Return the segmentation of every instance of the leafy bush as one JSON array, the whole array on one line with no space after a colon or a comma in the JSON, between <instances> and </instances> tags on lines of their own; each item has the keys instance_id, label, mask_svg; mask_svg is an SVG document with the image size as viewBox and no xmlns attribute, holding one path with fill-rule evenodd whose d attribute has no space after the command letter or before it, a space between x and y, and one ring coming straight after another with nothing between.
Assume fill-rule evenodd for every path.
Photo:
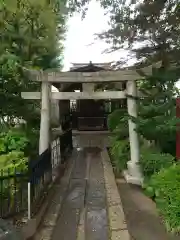
<instances>
[{"instance_id":1,"label":"leafy bush","mask_svg":"<svg viewBox=\"0 0 180 240\"><path fill-rule=\"evenodd\" d=\"M120 120L120 122L113 131L113 135L114 133L117 137L117 139L122 140L127 139L129 137L129 133L128 120L127 122L125 118L124 118Z\"/></svg>"},{"instance_id":2,"label":"leafy bush","mask_svg":"<svg viewBox=\"0 0 180 240\"><path fill-rule=\"evenodd\" d=\"M26 131L27 137L29 141L29 142L26 149L24 151L26 156L33 157L31 158L36 157L38 156L39 136L39 130L33 129L27 129Z\"/></svg>"},{"instance_id":3,"label":"leafy bush","mask_svg":"<svg viewBox=\"0 0 180 240\"><path fill-rule=\"evenodd\" d=\"M0 134L0 154L8 153L9 152L14 150L19 151L25 151L28 146L29 142L28 137L27 139L26 133L17 129L11 129L8 131Z\"/></svg>"},{"instance_id":4,"label":"leafy bush","mask_svg":"<svg viewBox=\"0 0 180 240\"><path fill-rule=\"evenodd\" d=\"M121 120L125 115L127 111L123 109L118 109L114 111L110 114L109 115L107 121L108 129L111 131L115 130L118 125L120 124Z\"/></svg>"},{"instance_id":5,"label":"leafy bush","mask_svg":"<svg viewBox=\"0 0 180 240\"><path fill-rule=\"evenodd\" d=\"M3 170L4 174L8 169L8 173L12 172L13 174L16 167L16 171L17 170L25 171L23 170L27 169L27 165L28 159L25 157L23 152L13 151L6 154L0 155L0 170L4 169Z\"/></svg>"},{"instance_id":6,"label":"leafy bush","mask_svg":"<svg viewBox=\"0 0 180 240\"><path fill-rule=\"evenodd\" d=\"M7 152L7 148L4 140L3 134L0 134L0 154L6 153Z\"/></svg>"},{"instance_id":7,"label":"leafy bush","mask_svg":"<svg viewBox=\"0 0 180 240\"><path fill-rule=\"evenodd\" d=\"M145 178L150 178L153 174L158 172L163 168L167 168L171 166L174 162L175 161L173 156L169 154L161 153L160 154L159 150L154 147L148 147L148 148L143 146L141 149L140 158L140 164L143 174Z\"/></svg>"},{"instance_id":8,"label":"leafy bush","mask_svg":"<svg viewBox=\"0 0 180 240\"><path fill-rule=\"evenodd\" d=\"M112 140L112 144L111 142L112 147L111 147L110 151L112 158L112 162L117 172L121 172L123 170L127 168L127 163L129 160L129 141L127 140L122 140L120 141L115 138L113 139Z\"/></svg>"},{"instance_id":9,"label":"leafy bush","mask_svg":"<svg viewBox=\"0 0 180 240\"><path fill-rule=\"evenodd\" d=\"M0 187L0 192L2 203L4 205L8 201L8 210L12 208L14 208L14 204L17 204L17 199L18 193L22 187L24 181L27 181L27 177L26 173L28 173L28 158L24 157L24 153L22 152L12 151L7 154L1 155L0 156L0 177L2 177ZM21 174L25 174L23 178L22 177L18 177L21 172ZM9 197L11 199L9 202Z\"/></svg>"},{"instance_id":10,"label":"leafy bush","mask_svg":"<svg viewBox=\"0 0 180 240\"><path fill-rule=\"evenodd\" d=\"M172 166L166 169L161 169L159 173L154 174L146 187L146 192L149 196L153 197L154 195L157 206L158 209L162 215L165 223L165 225L168 231L176 232L180 232L180 164L173 164Z\"/></svg>"}]
</instances>

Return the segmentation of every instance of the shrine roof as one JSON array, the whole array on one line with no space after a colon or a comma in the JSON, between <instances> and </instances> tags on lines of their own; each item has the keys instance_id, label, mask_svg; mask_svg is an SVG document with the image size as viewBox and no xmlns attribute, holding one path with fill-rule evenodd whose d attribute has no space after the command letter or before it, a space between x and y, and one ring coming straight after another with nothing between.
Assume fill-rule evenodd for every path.
<instances>
[{"instance_id":1,"label":"shrine roof","mask_svg":"<svg viewBox=\"0 0 180 240\"><path fill-rule=\"evenodd\" d=\"M95 72L99 71L110 70L111 68L111 63L92 63L91 61L88 63L73 63L73 65L70 69L70 72Z\"/></svg>"}]
</instances>

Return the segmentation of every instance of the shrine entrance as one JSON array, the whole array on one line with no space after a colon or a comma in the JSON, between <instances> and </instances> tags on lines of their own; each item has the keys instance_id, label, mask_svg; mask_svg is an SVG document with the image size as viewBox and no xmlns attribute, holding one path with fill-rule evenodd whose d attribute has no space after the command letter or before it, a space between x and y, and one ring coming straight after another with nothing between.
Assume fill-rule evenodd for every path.
<instances>
[{"instance_id":1,"label":"shrine entrance","mask_svg":"<svg viewBox=\"0 0 180 240\"><path fill-rule=\"evenodd\" d=\"M76 129L80 131L82 130L86 131L91 130L89 131L98 130L107 130L105 114L103 103L105 102L98 100L100 101L90 100L79 100L78 102L77 100L77 105L76 112L73 112L72 110L72 118L75 122L77 125L75 126L74 122L73 124L73 129Z\"/></svg>"},{"instance_id":2,"label":"shrine entrance","mask_svg":"<svg viewBox=\"0 0 180 240\"><path fill-rule=\"evenodd\" d=\"M113 101L109 99L99 99L101 100L95 99L84 99L82 100L70 100L70 109L71 113L72 125L73 130L84 131L101 131L108 130L107 125L107 118L110 113L116 108L120 108L122 104L121 105L122 99ZM89 65L85 66L81 66L74 64L74 66L69 70L72 72L95 72L104 71L108 69L108 66L98 66L91 63ZM82 83L83 84L77 84L73 85L73 91L77 92L81 92L84 90L91 91L95 91L95 85L91 85L89 89Z\"/></svg>"},{"instance_id":3,"label":"shrine entrance","mask_svg":"<svg viewBox=\"0 0 180 240\"><path fill-rule=\"evenodd\" d=\"M123 70L113 71L106 66L101 66L98 64L76 65L68 72L55 72L26 70L32 79L41 83L41 92L22 92L22 98L27 99L40 100L41 106L39 149L39 158L34 168L34 161L32 161L28 171L33 173L28 183L28 218L31 219L31 211L35 202L39 208L39 192L46 195L54 185L55 198L49 198L52 204L48 210L46 218L42 222L42 228L38 228L38 233L35 239L50 239L54 240L63 239L85 239L90 240L101 239L106 240L119 238L122 239L129 239L130 237L125 224L123 209L117 188L110 157L108 154L108 143L104 139L109 139L109 135L112 134L107 128L107 122L108 114L117 109L126 108L129 115L135 118L137 117L136 99L139 95L137 89L136 82L139 78L138 71L125 69ZM142 185L143 179L139 163L139 141L135 122L130 117L128 122L130 149L130 159L127 159L127 168L123 173L125 180L129 183L138 185ZM142 69L147 75L152 73L152 65L150 68ZM55 86L58 90L52 92L52 86ZM63 179L59 179L63 171L64 174Z\"/></svg>"},{"instance_id":4,"label":"shrine entrance","mask_svg":"<svg viewBox=\"0 0 180 240\"><path fill-rule=\"evenodd\" d=\"M67 143L65 140L63 147L70 146L69 148L72 148L72 130L76 128L79 132L84 131L94 131L98 135L98 131L107 130L107 116L115 109L127 107L127 111L130 116L137 117L136 99L138 94L136 82L140 77L138 71L125 69L123 70L113 71L105 64L77 64L68 72L51 72L45 71L27 70L32 80L41 82L41 92L22 92L22 98L27 99L41 99L41 118L40 129L39 150L39 154L42 154L48 148L52 138L51 125L52 117L52 105L53 101L59 104L59 119L56 123L60 125L56 130L56 134L63 134L67 139ZM139 161L139 144L137 131L135 131L136 125L131 119L128 120L129 128L130 154L130 160L128 163L128 170L125 177L127 181L139 184L141 184L142 179L138 163ZM152 66L148 66L140 70L147 75L152 73ZM97 85L107 85L109 84L114 84L113 90L109 90L101 87L97 89ZM51 89L52 84L60 91L52 93ZM56 107L54 113L58 113L57 109ZM106 145L102 145L102 148L107 147Z\"/></svg>"}]
</instances>

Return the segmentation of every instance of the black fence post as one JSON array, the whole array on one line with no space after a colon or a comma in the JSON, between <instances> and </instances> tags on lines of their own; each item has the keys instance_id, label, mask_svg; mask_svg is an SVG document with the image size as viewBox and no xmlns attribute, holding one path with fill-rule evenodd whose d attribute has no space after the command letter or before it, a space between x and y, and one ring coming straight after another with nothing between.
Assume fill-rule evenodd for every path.
<instances>
[{"instance_id":1,"label":"black fence post","mask_svg":"<svg viewBox=\"0 0 180 240\"><path fill-rule=\"evenodd\" d=\"M17 166L10 166L12 167L1 169L0 172L0 218L6 218L11 217L27 209L27 188L28 176L27 169L23 169Z\"/></svg>"},{"instance_id":2,"label":"black fence post","mask_svg":"<svg viewBox=\"0 0 180 240\"><path fill-rule=\"evenodd\" d=\"M35 159L31 159L29 162L29 181L31 185L31 190L32 214L36 213L38 211L38 207L39 205L46 195L48 191L48 188L50 184L52 181L52 172L51 153L51 149L50 147L46 150L40 155Z\"/></svg>"}]
</instances>

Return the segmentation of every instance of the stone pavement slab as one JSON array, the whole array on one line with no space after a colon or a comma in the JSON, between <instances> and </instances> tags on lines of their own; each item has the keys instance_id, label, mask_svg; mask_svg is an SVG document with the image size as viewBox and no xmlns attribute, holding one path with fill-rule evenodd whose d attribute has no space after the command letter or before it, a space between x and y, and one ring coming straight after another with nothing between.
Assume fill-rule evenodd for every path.
<instances>
[{"instance_id":1,"label":"stone pavement slab","mask_svg":"<svg viewBox=\"0 0 180 240\"><path fill-rule=\"evenodd\" d=\"M106 158L107 155L98 148L92 147L79 150L71 166L71 170L68 178L57 187L57 193L54 200L52 198L53 205L51 204L47 215L45 218L41 232L36 239L39 240L122 240L130 240L120 199L114 177L111 165L108 158Z\"/></svg>"},{"instance_id":2,"label":"stone pavement slab","mask_svg":"<svg viewBox=\"0 0 180 240\"><path fill-rule=\"evenodd\" d=\"M98 152L94 151L91 155L91 160L89 176L88 187L86 203L86 219L85 224L86 240L108 240L109 238L108 218L107 214L106 201L106 196L104 180L104 176L103 165L102 166L100 151Z\"/></svg>"},{"instance_id":3,"label":"stone pavement slab","mask_svg":"<svg viewBox=\"0 0 180 240\"><path fill-rule=\"evenodd\" d=\"M52 240L60 240L58 239L65 240L76 240L77 232L80 218L81 210L82 210L84 206L85 188L86 187L85 180L86 161L85 160L84 152L83 151L78 153L78 158L77 158L72 171L71 177L65 198L59 213L59 217L58 219L52 235Z\"/></svg>"},{"instance_id":4,"label":"stone pavement slab","mask_svg":"<svg viewBox=\"0 0 180 240\"><path fill-rule=\"evenodd\" d=\"M109 229L108 228L107 217L107 213L105 208L103 208L97 207L99 208L94 208L88 209L87 213L85 214L87 215L86 218L86 240L107 240L109 239L108 234Z\"/></svg>"},{"instance_id":5,"label":"stone pavement slab","mask_svg":"<svg viewBox=\"0 0 180 240\"><path fill-rule=\"evenodd\" d=\"M80 151L72 172L70 181L67 193L65 199L64 203L59 214L59 218L57 222L52 236L52 240L73 240L80 239L78 231L82 231L81 238L83 240L109 240L108 233L108 219L106 205L106 195L104 181L104 175L103 168L101 160L100 151L95 148L85 148L84 150Z\"/></svg>"}]
</instances>

